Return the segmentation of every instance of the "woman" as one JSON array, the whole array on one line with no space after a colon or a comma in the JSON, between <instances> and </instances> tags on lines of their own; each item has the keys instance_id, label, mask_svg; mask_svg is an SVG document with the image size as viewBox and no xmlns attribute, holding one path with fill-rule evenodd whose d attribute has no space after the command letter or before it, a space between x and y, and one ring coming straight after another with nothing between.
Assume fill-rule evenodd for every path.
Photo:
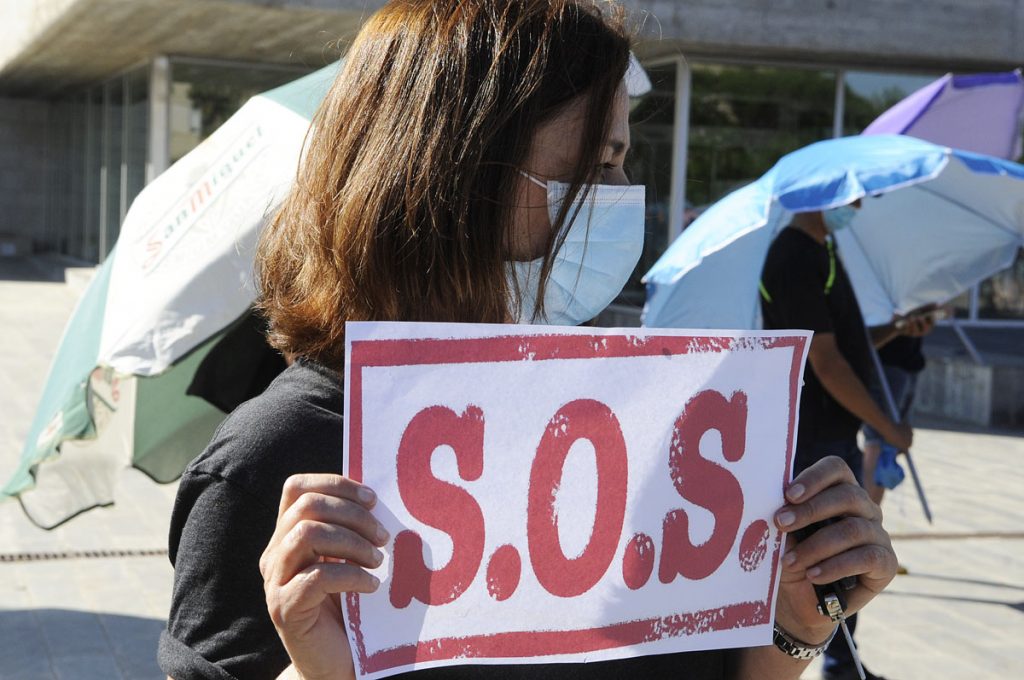
<instances>
[{"instance_id":1,"label":"woman","mask_svg":"<svg viewBox=\"0 0 1024 680\"><path fill-rule=\"evenodd\" d=\"M351 678L353 667L336 593L373 591L379 584L361 568L377 566L388 540L373 515L374 492L341 476L343 329L345 320L421 320L453 322L586 321L617 294L636 262L643 213L621 228L621 248L605 249L603 238L588 240L588 208L614 185L627 184L622 165L629 145L628 98L623 86L630 46L618 13L592 0L405 0L390 2L364 25L315 120L296 186L260 242L258 260L261 300L274 346L297 360L259 397L237 408L183 477L171 523L171 556L176 572L172 610L159 653L162 668L173 678L272 678L285 671L304 678ZM892 579L896 562L878 513L842 463L831 459L808 470L792 483L777 522L789 530L829 517L847 516L788 553L776 618L792 638L817 646L833 633L833 625L816 612L812 584L857 574L860 586L849 597L852 610L862 606ZM415 678L616 678L630 672L653 678L797 678L804 663L770 647L657 656L582 665L469 666L421 671ZM570 266L558 253L583 241L591 267L572 267L569 285L561 285Z\"/></svg>"}]
</instances>

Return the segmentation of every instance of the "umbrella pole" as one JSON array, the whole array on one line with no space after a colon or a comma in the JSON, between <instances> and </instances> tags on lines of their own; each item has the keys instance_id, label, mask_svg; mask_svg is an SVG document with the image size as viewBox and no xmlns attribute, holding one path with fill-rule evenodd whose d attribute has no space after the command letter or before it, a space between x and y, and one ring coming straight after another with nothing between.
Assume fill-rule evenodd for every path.
<instances>
[{"instance_id":1,"label":"umbrella pole","mask_svg":"<svg viewBox=\"0 0 1024 680\"><path fill-rule=\"evenodd\" d=\"M865 327L870 352L877 377L883 393L890 416L895 422L900 423L901 419L887 379L884 372L881 362L870 335L870 330ZM926 518L929 524L933 524L933 517L919 476L909 450L904 452L913 481Z\"/></svg>"},{"instance_id":2,"label":"umbrella pole","mask_svg":"<svg viewBox=\"0 0 1024 680\"><path fill-rule=\"evenodd\" d=\"M909 451L905 452L906 458L911 475L913 481L925 515L930 525L933 524L933 519L922 485L911 455Z\"/></svg>"}]
</instances>

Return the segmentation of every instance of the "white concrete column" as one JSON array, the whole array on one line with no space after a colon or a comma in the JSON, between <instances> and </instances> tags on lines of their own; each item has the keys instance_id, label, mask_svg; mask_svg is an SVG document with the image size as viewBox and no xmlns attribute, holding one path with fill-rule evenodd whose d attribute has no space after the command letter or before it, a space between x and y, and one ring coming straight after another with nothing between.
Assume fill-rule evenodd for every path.
<instances>
[{"instance_id":1,"label":"white concrete column","mask_svg":"<svg viewBox=\"0 0 1024 680\"><path fill-rule=\"evenodd\" d=\"M674 111L674 133L671 184L669 228L667 243L671 244L682 232L685 212L689 125L689 120L692 82L690 66L681 55L676 62L675 106Z\"/></svg>"},{"instance_id":2,"label":"white concrete column","mask_svg":"<svg viewBox=\"0 0 1024 680\"><path fill-rule=\"evenodd\" d=\"M834 114L834 122L833 137L838 138L844 136L845 100L845 71L839 69L836 73L835 85L836 83Z\"/></svg>"},{"instance_id":3,"label":"white concrete column","mask_svg":"<svg viewBox=\"0 0 1024 680\"><path fill-rule=\"evenodd\" d=\"M149 150L146 171L146 183L149 183L169 167L169 156L170 118L169 113L171 85L171 65L168 56L160 55L153 60L151 67L149 91Z\"/></svg>"},{"instance_id":4,"label":"white concrete column","mask_svg":"<svg viewBox=\"0 0 1024 680\"><path fill-rule=\"evenodd\" d=\"M102 130L100 148L101 167L100 176L100 201L98 259L101 263L108 255L110 246L107 239L109 215L109 187L111 182L115 180L111 177L110 160L111 133L109 115L110 102L109 83L101 86L103 94L100 112Z\"/></svg>"}]
</instances>

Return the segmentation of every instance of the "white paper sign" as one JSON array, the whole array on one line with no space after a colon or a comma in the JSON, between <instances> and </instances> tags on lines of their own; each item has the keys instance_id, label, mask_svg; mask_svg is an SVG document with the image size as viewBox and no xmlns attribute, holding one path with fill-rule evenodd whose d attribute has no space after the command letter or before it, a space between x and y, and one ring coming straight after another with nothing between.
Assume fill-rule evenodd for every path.
<instances>
[{"instance_id":1,"label":"white paper sign","mask_svg":"<svg viewBox=\"0 0 1024 680\"><path fill-rule=\"evenodd\" d=\"M379 493L375 513L392 535L384 564L374 572L383 582L373 595L347 594L342 601L358 676L377 679L418 668L462 664L582 662L670 652L770 644L782 537L771 521L791 472L800 390L809 332L742 332L383 323L349 323L346 338L345 473Z\"/></svg>"}]
</instances>

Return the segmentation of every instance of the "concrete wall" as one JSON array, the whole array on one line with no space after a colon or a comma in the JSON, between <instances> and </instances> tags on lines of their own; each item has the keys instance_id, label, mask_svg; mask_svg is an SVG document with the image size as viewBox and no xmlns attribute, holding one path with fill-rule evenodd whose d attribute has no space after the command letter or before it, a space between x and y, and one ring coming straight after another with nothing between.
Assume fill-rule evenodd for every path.
<instances>
[{"instance_id":1,"label":"concrete wall","mask_svg":"<svg viewBox=\"0 0 1024 680\"><path fill-rule=\"evenodd\" d=\"M0 98L0 241L27 243L44 238L46 230L46 200L48 169L47 153L50 107L49 103L32 100Z\"/></svg>"},{"instance_id":2,"label":"concrete wall","mask_svg":"<svg viewBox=\"0 0 1024 680\"><path fill-rule=\"evenodd\" d=\"M951 421L986 427L992 426L1017 429L1024 427L1024 367L1019 360L1009 363L979 365L965 357L939 357L930 359L919 379L915 404L915 413Z\"/></svg>"},{"instance_id":3,"label":"concrete wall","mask_svg":"<svg viewBox=\"0 0 1024 680\"><path fill-rule=\"evenodd\" d=\"M851 66L916 67L934 69L1005 68L1024 64L1024 0L802 0L635 0L626 2L643 26L642 34L647 42L642 51L649 55L681 51L688 55L709 54L742 58L768 58L817 61Z\"/></svg>"},{"instance_id":4,"label":"concrete wall","mask_svg":"<svg viewBox=\"0 0 1024 680\"><path fill-rule=\"evenodd\" d=\"M339 3L313 1L267 2L235 0L79 0L66 6L66 11L53 22L22 23L30 35L19 35L19 49L0 56L0 94L19 96L55 95L66 89L99 82L161 54L318 67L338 58L337 41L354 36L363 15L363 9L338 10Z\"/></svg>"},{"instance_id":5,"label":"concrete wall","mask_svg":"<svg viewBox=\"0 0 1024 680\"><path fill-rule=\"evenodd\" d=\"M83 0L0 0L0 68L19 54L38 36L48 30L50 26L68 14L71 6Z\"/></svg>"},{"instance_id":6,"label":"concrete wall","mask_svg":"<svg viewBox=\"0 0 1024 680\"><path fill-rule=\"evenodd\" d=\"M992 424L992 402L993 370L991 366L980 366L967 359L942 357L929 360L925 370L919 376L914 406L916 413L951 421L986 426Z\"/></svg>"},{"instance_id":7,"label":"concrete wall","mask_svg":"<svg viewBox=\"0 0 1024 680\"><path fill-rule=\"evenodd\" d=\"M384 3L379 0L0 0L0 91L27 97L103 79L161 53L321 66L332 42L353 35L363 19ZM622 0L632 13L643 40L638 51L645 57L681 52L685 55L784 60L840 65L934 70L1003 69L1024 64L1024 0L733 0Z\"/></svg>"}]
</instances>

